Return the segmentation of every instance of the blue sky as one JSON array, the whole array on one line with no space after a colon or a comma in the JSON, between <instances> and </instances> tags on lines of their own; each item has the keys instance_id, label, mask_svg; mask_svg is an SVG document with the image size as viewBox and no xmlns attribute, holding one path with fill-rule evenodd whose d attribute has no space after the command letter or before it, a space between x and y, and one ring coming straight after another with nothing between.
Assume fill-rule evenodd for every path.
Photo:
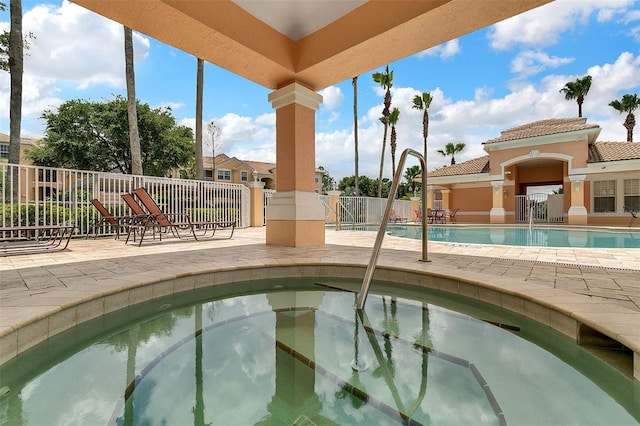
<instances>
[{"instance_id":1,"label":"blue sky","mask_svg":"<svg viewBox=\"0 0 640 426\"><path fill-rule=\"evenodd\" d=\"M583 115L591 122L601 125L600 141L625 141L624 117L607 105L627 93L640 94L640 2L631 0L557 0L553 3L388 65L394 73L392 106L401 110L398 128L398 155L405 148L422 149L422 115L410 107L414 94L427 91L434 97L430 112L428 169L433 169L448 164L450 160L435 153L449 142L464 142L467 148L455 158L460 162L483 155L482 142L499 136L502 130L536 120L577 116L576 101L566 101L559 91L565 83L587 75L592 75L592 86L583 106ZM23 101L23 137L38 137L44 134L45 122L39 118L44 110L52 109L69 99L107 100L118 94L125 94L122 26L66 1L54 0L23 0L23 28L36 36L25 62ZM275 161L275 113L267 99L270 91L207 62L205 66L204 124L214 119L221 129L222 152L246 160ZM196 58L142 34L134 33L137 98L153 107L170 106L179 123L194 127ZM349 79L321 91L325 101L316 114L316 164L324 167L336 180L354 173L353 108L353 89ZM358 93L360 174L374 178L378 176L382 139L382 126L379 121L384 94L370 77L379 68L359 76ZM9 133L9 74L0 71L0 132ZM0 13L0 29L9 29L9 13ZM385 176L391 177L390 154L386 149ZM636 139L640 141L640 128L636 128Z\"/></svg>"}]
</instances>

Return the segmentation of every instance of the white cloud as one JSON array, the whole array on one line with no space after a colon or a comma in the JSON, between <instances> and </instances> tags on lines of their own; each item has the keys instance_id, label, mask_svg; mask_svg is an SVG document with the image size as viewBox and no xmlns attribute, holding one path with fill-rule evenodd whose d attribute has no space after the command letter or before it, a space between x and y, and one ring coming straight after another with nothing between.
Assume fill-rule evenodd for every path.
<instances>
[{"instance_id":1,"label":"white cloud","mask_svg":"<svg viewBox=\"0 0 640 426\"><path fill-rule=\"evenodd\" d=\"M491 45L495 50L507 50L517 44L528 46L544 47L557 43L560 34L585 24L593 11L599 11L598 20L611 19L614 15L624 13L627 7L634 2L623 0L556 0L552 2L535 9L500 22L493 26L489 34Z\"/></svg>"},{"instance_id":2,"label":"white cloud","mask_svg":"<svg viewBox=\"0 0 640 426\"><path fill-rule=\"evenodd\" d=\"M30 43L30 48L25 60L25 74L73 82L80 90L95 84L108 84L116 88L124 87L124 61L123 26L100 16L65 0L60 7L40 5L26 12L23 18L24 31L33 33L35 37ZM134 32L134 49L136 62L143 62L149 54L150 40Z\"/></svg>"},{"instance_id":3,"label":"white cloud","mask_svg":"<svg viewBox=\"0 0 640 426\"><path fill-rule=\"evenodd\" d=\"M422 58L426 56L438 57L442 59L447 59L452 57L456 55L461 52L461 50L458 39L454 39L437 46L430 48L416 54L417 58Z\"/></svg>"},{"instance_id":4,"label":"white cloud","mask_svg":"<svg viewBox=\"0 0 640 426\"><path fill-rule=\"evenodd\" d=\"M527 77L533 75L538 74L550 68L556 68L560 66L568 64L575 60L572 58L565 58L554 56L550 56L546 53L539 51L527 50L519 53L511 62L511 71L517 74L521 78Z\"/></svg>"},{"instance_id":5,"label":"white cloud","mask_svg":"<svg viewBox=\"0 0 640 426\"><path fill-rule=\"evenodd\" d=\"M329 110L335 110L341 106L345 98L339 87L335 86L329 86L318 93L323 96L323 100L322 105Z\"/></svg>"}]
</instances>

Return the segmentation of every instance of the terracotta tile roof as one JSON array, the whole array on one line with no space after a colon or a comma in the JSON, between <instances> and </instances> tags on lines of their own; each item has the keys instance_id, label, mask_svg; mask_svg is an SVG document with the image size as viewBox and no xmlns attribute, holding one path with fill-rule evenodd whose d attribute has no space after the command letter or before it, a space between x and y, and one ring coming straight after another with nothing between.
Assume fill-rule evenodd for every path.
<instances>
[{"instance_id":1,"label":"terracotta tile roof","mask_svg":"<svg viewBox=\"0 0 640 426\"><path fill-rule=\"evenodd\" d=\"M460 163L434 170L428 173L428 177L434 177L449 176L470 174L487 173L489 172L489 156L488 155L477 158Z\"/></svg>"},{"instance_id":2,"label":"terracotta tile roof","mask_svg":"<svg viewBox=\"0 0 640 426\"><path fill-rule=\"evenodd\" d=\"M39 139L29 138L21 138L21 144L36 145L40 141ZM10 141L10 137L9 135L4 133L0 133L0 142L9 143Z\"/></svg>"},{"instance_id":3,"label":"terracotta tile roof","mask_svg":"<svg viewBox=\"0 0 640 426\"><path fill-rule=\"evenodd\" d=\"M255 170L256 170L261 174L268 174L272 173L273 169L275 169L276 165L275 163L260 162L254 161L243 161L243 163Z\"/></svg>"},{"instance_id":4,"label":"terracotta tile roof","mask_svg":"<svg viewBox=\"0 0 640 426\"><path fill-rule=\"evenodd\" d=\"M513 140L523 139L535 137L569 132L600 127L596 124L586 124L586 118L569 118L549 119L537 121L502 131L500 137L488 140L482 144L488 144Z\"/></svg>"},{"instance_id":5,"label":"terracotta tile roof","mask_svg":"<svg viewBox=\"0 0 640 426\"><path fill-rule=\"evenodd\" d=\"M596 142L589 145L588 162L590 163L625 160L640 159L640 142Z\"/></svg>"}]
</instances>

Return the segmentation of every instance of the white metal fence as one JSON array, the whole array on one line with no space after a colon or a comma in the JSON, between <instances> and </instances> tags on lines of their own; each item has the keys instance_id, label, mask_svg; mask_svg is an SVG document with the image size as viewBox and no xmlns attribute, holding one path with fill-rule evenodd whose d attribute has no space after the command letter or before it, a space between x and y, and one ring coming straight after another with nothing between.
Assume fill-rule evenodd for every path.
<instances>
[{"instance_id":1,"label":"white metal fence","mask_svg":"<svg viewBox=\"0 0 640 426\"><path fill-rule=\"evenodd\" d=\"M368 224L377 225L381 223L382 218L387 201L385 198L380 198L356 196L340 196L337 205L335 213L338 217L340 223ZM398 217L410 220L414 217L414 213L412 209L411 201L405 200L394 200L393 207ZM329 201L329 196L321 196L325 205L325 217L330 218L330 212Z\"/></svg>"},{"instance_id":2,"label":"white metal fence","mask_svg":"<svg viewBox=\"0 0 640 426\"><path fill-rule=\"evenodd\" d=\"M533 222L539 223L543 222L548 223L562 223L564 219L564 198L563 194L550 194L537 193L526 195L517 195L515 198L515 221L519 223L525 223L530 221L530 214L533 214Z\"/></svg>"},{"instance_id":3,"label":"white metal fence","mask_svg":"<svg viewBox=\"0 0 640 426\"><path fill-rule=\"evenodd\" d=\"M85 234L92 231L91 225L100 215L90 204L91 199L98 198L114 216L131 214L121 198L121 193L130 192L139 187L145 187L166 214L188 214L193 221L217 220L224 221L236 221L238 227L249 226L250 203L249 190L245 185L143 176L9 164L0 164L0 192L1 198L0 227L16 226L76 224L76 234ZM98 230L98 234L107 234L113 230L107 228Z\"/></svg>"}]
</instances>

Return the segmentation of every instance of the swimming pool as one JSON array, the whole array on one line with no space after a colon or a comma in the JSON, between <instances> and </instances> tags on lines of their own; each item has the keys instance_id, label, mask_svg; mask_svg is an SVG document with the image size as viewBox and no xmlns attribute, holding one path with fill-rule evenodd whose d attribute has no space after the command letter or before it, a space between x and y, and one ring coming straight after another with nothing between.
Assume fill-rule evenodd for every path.
<instances>
[{"instance_id":1,"label":"swimming pool","mask_svg":"<svg viewBox=\"0 0 640 426\"><path fill-rule=\"evenodd\" d=\"M535 227L530 231L527 227L469 226L448 226L428 225L428 240L435 241L458 243L524 246L584 248L640 248L640 231L607 230L546 227ZM421 228L417 226L406 226L388 225L386 229L389 234L401 237L416 239L421 239ZM368 227L363 229L375 231L379 227Z\"/></svg>"},{"instance_id":2,"label":"swimming pool","mask_svg":"<svg viewBox=\"0 0 640 426\"><path fill-rule=\"evenodd\" d=\"M356 315L353 290L359 288L359 280L325 278L286 278L240 282L166 296L92 320L36 346L0 368L1 387L0 410L10 424L215 424L236 425L259 424L474 424L640 424L640 413L635 398L640 390L640 384L602 362L567 337L522 316L469 299L387 282L375 282L363 315Z\"/></svg>"}]
</instances>

